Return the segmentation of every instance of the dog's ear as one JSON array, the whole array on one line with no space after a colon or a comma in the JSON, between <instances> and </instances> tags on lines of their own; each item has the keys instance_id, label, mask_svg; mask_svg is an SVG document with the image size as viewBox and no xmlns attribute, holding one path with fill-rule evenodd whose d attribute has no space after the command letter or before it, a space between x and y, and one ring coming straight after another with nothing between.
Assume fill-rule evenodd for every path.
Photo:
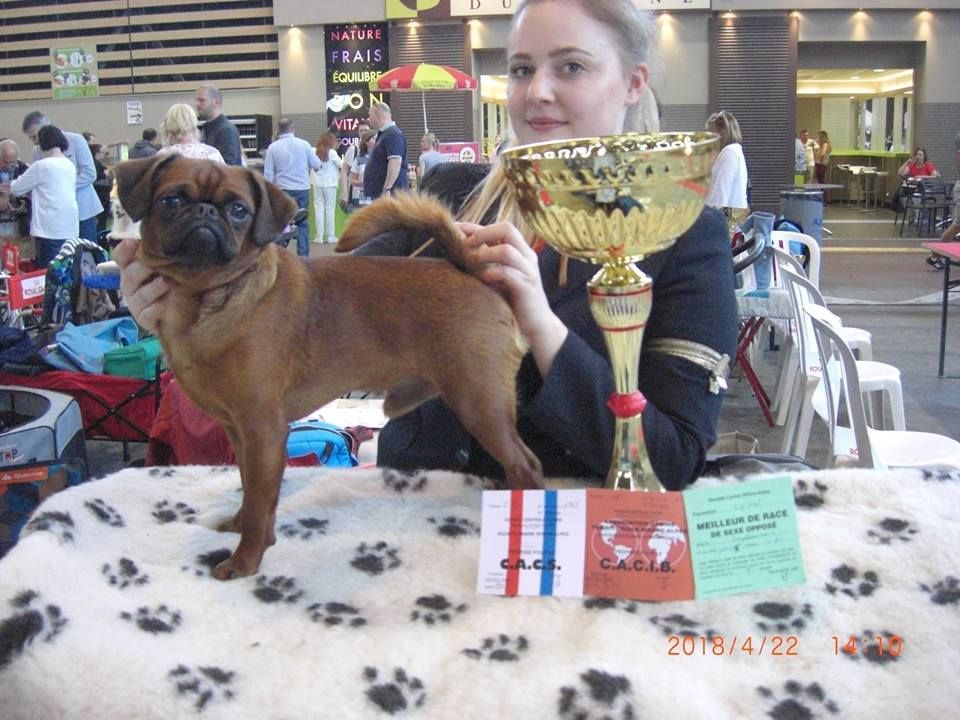
<instances>
[{"instance_id":1,"label":"dog's ear","mask_svg":"<svg viewBox=\"0 0 960 720\"><path fill-rule=\"evenodd\" d=\"M254 244L258 247L262 247L274 241L292 220L298 208L297 204L293 199L277 186L269 182L259 173L252 171L248 171L255 194L259 201L257 205L253 228L254 236Z\"/></svg>"},{"instance_id":2,"label":"dog's ear","mask_svg":"<svg viewBox=\"0 0 960 720\"><path fill-rule=\"evenodd\" d=\"M179 157L176 153L159 154L149 158L125 161L116 166L113 171L117 179L118 197L123 208L133 221L139 221L147 214L153 199L153 191L156 181L165 169Z\"/></svg>"}]
</instances>

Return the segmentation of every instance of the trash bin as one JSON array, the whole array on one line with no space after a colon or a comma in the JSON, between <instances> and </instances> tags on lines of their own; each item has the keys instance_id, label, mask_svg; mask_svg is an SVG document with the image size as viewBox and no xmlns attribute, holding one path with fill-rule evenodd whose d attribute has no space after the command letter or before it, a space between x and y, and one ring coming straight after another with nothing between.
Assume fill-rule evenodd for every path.
<instances>
[{"instance_id":1,"label":"trash bin","mask_svg":"<svg viewBox=\"0 0 960 720\"><path fill-rule=\"evenodd\" d=\"M801 228L802 232L814 238L818 245L822 245L823 205L823 192L818 190L784 190L780 192L780 212L783 217Z\"/></svg>"}]
</instances>

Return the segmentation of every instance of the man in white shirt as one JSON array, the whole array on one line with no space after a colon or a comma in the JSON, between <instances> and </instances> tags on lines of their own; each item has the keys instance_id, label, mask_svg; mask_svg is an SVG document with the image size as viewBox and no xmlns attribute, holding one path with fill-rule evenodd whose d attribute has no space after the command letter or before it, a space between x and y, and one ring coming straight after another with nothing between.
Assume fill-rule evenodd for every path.
<instances>
[{"instance_id":1,"label":"man in white shirt","mask_svg":"<svg viewBox=\"0 0 960 720\"><path fill-rule=\"evenodd\" d=\"M293 121L287 118L280 118L278 125L278 137L268 148L265 156L264 175L266 179L280 187L297 202L299 208L306 209L308 205L310 181L309 170L317 171L321 169L321 163L312 146L306 141L295 136ZM309 257L309 244L307 223L301 223L298 229L297 253L302 257Z\"/></svg>"}]
</instances>

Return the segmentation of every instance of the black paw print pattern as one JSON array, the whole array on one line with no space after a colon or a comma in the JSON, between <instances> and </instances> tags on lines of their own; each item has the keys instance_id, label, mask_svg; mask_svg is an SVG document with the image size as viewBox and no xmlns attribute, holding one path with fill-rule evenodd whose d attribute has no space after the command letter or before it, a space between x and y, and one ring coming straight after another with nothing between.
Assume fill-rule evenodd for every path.
<instances>
[{"instance_id":1,"label":"black paw print pattern","mask_svg":"<svg viewBox=\"0 0 960 720\"><path fill-rule=\"evenodd\" d=\"M141 586L149 583L149 576L141 572L133 560L122 556L117 562L116 568L109 563L104 563L102 567L102 574L110 585L119 589L125 589L133 585Z\"/></svg>"},{"instance_id":2,"label":"black paw print pattern","mask_svg":"<svg viewBox=\"0 0 960 720\"><path fill-rule=\"evenodd\" d=\"M323 603L313 603L306 609L312 621L324 624L331 627L340 626L356 628L366 625L367 621L359 609L349 604L334 601Z\"/></svg>"},{"instance_id":3,"label":"black paw print pattern","mask_svg":"<svg viewBox=\"0 0 960 720\"><path fill-rule=\"evenodd\" d=\"M960 472L954 471L930 469L922 469L922 479L925 481L953 482L960 481Z\"/></svg>"},{"instance_id":4,"label":"black paw print pattern","mask_svg":"<svg viewBox=\"0 0 960 720\"><path fill-rule=\"evenodd\" d=\"M832 582L826 583L825 590L833 596L839 592L855 599L872 596L880 584L878 574L873 571L865 571L861 577L856 569L845 564L832 569L831 574Z\"/></svg>"},{"instance_id":5,"label":"black paw print pattern","mask_svg":"<svg viewBox=\"0 0 960 720\"><path fill-rule=\"evenodd\" d=\"M471 659L501 662L518 662L529 649L529 643L526 637L522 635L514 637L504 634L498 636L485 638L478 648L466 648L461 652Z\"/></svg>"},{"instance_id":6,"label":"black paw print pattern","mask_svg":"<svg viewBox=\"0 0 960 720\"><path fill-rule=\"evenodd\" d=\"M428 482L426 473L422 471L403 471L391 469L384 469L383 474L383 478L385 486L399 494L407 492L422 492L425 488Z\"/></svg>"},{"instance_id":7,"label":"black paw print pattern","mask_svg":"<svg viewBox=\"0 0 960 720\"><path fill-rule=\"evenodd\" d=\"M453 538L470 535L471 536L480 536L480 527L476 524L468 519L454 516L447 516L441 519L433 517L428 518L428 522L436 526L438 534L444 537Z\"/></svg>"},{"instance_id":8,"label":"black paw print pattern","mask_svg":"<svg viewBox=\"0 0 960 720\"><path fill-rule=\"evenodd\" d=\"M828 487L819 481L809 482L801 479L796 481L795 485L794 494L797 507L802 509L813 510L820 508L825 502L825 495L827 491Z\"/></svg>"},{"instance_id":9,"label":"black paw print pattern","mask_svg":"<svg viewBox=\"0 0 960 720\"><path fill-rule=\"evenodd\" d=\"M633 708L631 683L625 676L613 675L600 670L590 669L580 675L580 684L576 686L566 686L561 688L558 706L558 716L564 720L635 720L637 716Z\"/></svg>"},{"instance_id":10,"label":"black paw print pattern","mask_svg":"<svg viewBox=\"0 0 960 720\"><path fill-rule=\"evenodd\" d=\"M187 565L180 567L183 572L191 572L198 577L212 577L212 571L214 567L231 556L232 552L229 548L221 548L196 556L194 565Z\"/></svg>"},{"instance_id":11,"label":"black paw print pattern","mask_svg":"<svg viewBox=\"0 0 960 720\"><path fill-rule=\"evenodd\" d=\"M753 606L753 611L761 618L756 620L756 626L763 632L770 633L793 634L802 631L813 617L813 611L810 603L797 606L785 603L773 602L762 602Z\"/></svg>"},{"instance_id":12,"label":"black paw print pattern","mask_svg":"<svg viewBox=\"0 0 960 720\"><path fill-rule=\"evenodd\" d=\"M649 618L651 623L660 629L665 636L683 636L697 637L702 636L710 639L719 634L715 629L705 627L702 623L677 613L662 617L656 616Z\"/></svg>"},{"instance_id":13,"label":"black paw print pattern","mask_svg":"<svg viewBox=\"0 0 960 720\"><path fill-rule=\"evenodd\" d=\"M598 610L619 609L631 614L636 614L639 608L639 604L635 601L629 600L609 598L596 598L590 597L584 599L583 604L584 609L589 610Z\"/></svg>"},{"instance_id":14,"label":"black paw print pattern","mask_svg":"<svg viewBox=\"0 0 960 720\"><path fill-rule=\"evenodd\" d=\"M378 668L372 667L365 667L362 677L369 686L365 692L366 697L378 708L385 713L392 715L405 710L409 707L418 708L423 706L426 701L426 693L425 688L421 680L410 675L402 668L395 668L393 674L381 678Z\"/></svg>"},{"instance_id":15,"label":"black paw print pattern","mask_svg":"<svg viewBox=\"0 0 960 720\"><path fill-rule=\"evenodd\" d=\"M456 615L464 613L468 606L463 603L455 605L443 595L435 594L428 596L422 596L417 598L414 609L411 613L411 622L422 622L426 625L433 626L439 622L450 623Z\"/></svg>"},{"instance_id":16,"label":"black paw print pattern","mask_svg":"<svg viewBox=\"0 0 960 720\"><path fill-rule=\"evenodd\" d=\"M295 603L303 597L304 591L298 587L294 578L283 576L277 576L270 578L264 575L256 577L256 587L252 592L258 599L265 603Z\"/></svg>"},{"instance_id":17,"label":"black paw print pattern","mask_svg":"<svg viewBox=\"0 0 960 720\"><path fill-rule=\"evenodd\" d=\"M930 599L934 604L943 605L957 605L960 600L960 583L956 577L948 576L941 581L936 583L931 586L921 583L920 588L930 595Z\"/></svg>"},{"instance_id":18,"label":"black paw print pattern","mask_svg":"<svg viewBox=\"0 0 960 720\"><path fill-rule=\"evenodd\" d=\"M287 538L307 540L325 535L329 521L325 519L321 519L312 517L300 518L281 524L277 527L277 533Z\"/></svg>"},{"instance_id":19,"label":"black paw print pattern","mask_svg":"<svg viewBox=\"0 0 960 720\"><path fill-rule=\"evenodd\" d=\"M55 511L45 511L34 516L28 523L21 534L21 537L35 531L45 531L54 533L59 539L61 543L72 543L75 538L75 526L70 513Z\"/></svg>"},{"instance_id":20,"label":"black paw print pattern","mask_svg":"<svg viewBox=\"0 0 960 720\"><path fill-rule=\"evenodd\" d=\"M168 678L174 683L175 689L179 696L192 702L193 707L200 713L211 703L218 701L229 701L236 697L231 685L235 676L234 672L224 670L215 666L204 666L193 668L181 664L168 673Z\"/></svg>"},{"instance_id":21,"label":"black paw print pattern","mask_svg":"<svg viewBox=\"0 0 960 720\"><path fill-rule=\"evenodd\" d=\"M885 665L889 663L895 663L901 658L902 644L902 636L887 630L876 632L870 629L866 629L858 634L852 633L842 637L853 638L856 646L856 652L843 651L839 653L851 660L857 661L864 659L870 663L881 665Z\"/></svg>"},{"instance_id":22,"label":"black paw print pattern","mask_svg":"<svg viewBox=\"0 0 960 720\"><path fill-rule=\"evenodd\" d=\"M10 600L9 604L13 609L13 614L0 620L0 671L9 664L30 644L37 640L49 643L60 633L68 622L57 605L43 603L39 594L31 589L19 593Z\"/></svg>"},{"instance_id":23,"label":"black paw print pattern","mask_svg":"<svg viewBox=\"0 0 960 720\"><path fill-rule=\"evenodd\" d=\"M123 518L115 509L100 498L94 498L93 500L83 503L99 521L111 527L124 527L125 523Z\"/></svg>"},{"instance_id":24,"label":"black paw print pattern","mask_svg":"<svg viewBox=\"0 0 960 720\"><path fill-rule=\"evenodd\" d=\"M880 544L886 545L890 544L895 540L903 542L910 542L913 538L910 536L917 534L918 530L911 526L910 522L906 520L898 518L885 518L877 524L876 529L871 529L867 531L867 536L872 540Z\"/></svg>"},{"instance_id":25,"label":"black paw print pattern","mask_svg":"<svg viewBox=\"0 0 960 720\"><path fill-rule=\"evenodd\" d=\"M839 708L834 701L830 700L821 686L816 682L806 685L794 680L788 680L783 684L782 694L763 686L757 688L758 693L770 703L770 707L766 715L774 720L810 720L823 716L822 710L826 710L830 714L835 715L839 713Z\"/></svg>"},{"instance_id":26,"label":"black paw print pattern","mask_svg":"<svg viewBox=\"0 0 960 720\"><path fill-rule=\"evenodd\" d=\"M374 544L363 543L357 547L355 556L350 564L357 570L373 575L379 575L388 570L395 569L402 564L399 558L399 550L390 546L385 542L381 541Z\"/></svg>"},{"instance_id":27,"label":"black paw print pattern","mask_svg":"<svg viewBox=\"0 0 960 720\"><path fill-rule=\"evenodd\" d=\"M152 515L159 523L164 524L180 521L190 524L195 523L197 511L193 508L183 502L173 502L166 499L155 504Z\"/></svg>"},{"instance_id":28,"label":"black paw print pattern","mask_svg":"<svg viewBox=\"0 0 960 720\"><path fill-rule=\"evenodd\" d=\"M148 470L149 476L155 478L161 477L164 478L170 478L176 476L176 471L172 468L167 468L153 467Z\"/></svg>"},{"instance_id":29,"label":"black paw print pattern","mask_svg":"<svg viewBox=\"0 0 960 720\"><path fill-rule=\"evenodd\" d=\"M182 624L183 618L182 613L178 610L170 608L164 603L154 608L144 607L138 608L135 613L126 612L120 613L120 618L126 621L135 623L139 629L154 635L172 633Z\"/></svg>"}]
</instances>

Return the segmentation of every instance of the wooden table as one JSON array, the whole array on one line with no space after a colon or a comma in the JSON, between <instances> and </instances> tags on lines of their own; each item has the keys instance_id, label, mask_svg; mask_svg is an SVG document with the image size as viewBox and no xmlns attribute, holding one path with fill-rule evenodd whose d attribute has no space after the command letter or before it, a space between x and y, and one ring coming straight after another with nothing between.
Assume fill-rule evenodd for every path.
<instances>
[{"instance_id":1,"label":"wooden table","mask_svg":"<svg viewBox=\"0 0 960 720\"><path fill-rule=\"evenodd\" d=\"M941 315L939 354L938 377L944 377L945 347L949 297L950 291L960 285L960 280L950 281L950 267L956 265L960 266L960 242L925 242L921 244L935 255L945 260Z\"/></svg>"}]
</instances>

